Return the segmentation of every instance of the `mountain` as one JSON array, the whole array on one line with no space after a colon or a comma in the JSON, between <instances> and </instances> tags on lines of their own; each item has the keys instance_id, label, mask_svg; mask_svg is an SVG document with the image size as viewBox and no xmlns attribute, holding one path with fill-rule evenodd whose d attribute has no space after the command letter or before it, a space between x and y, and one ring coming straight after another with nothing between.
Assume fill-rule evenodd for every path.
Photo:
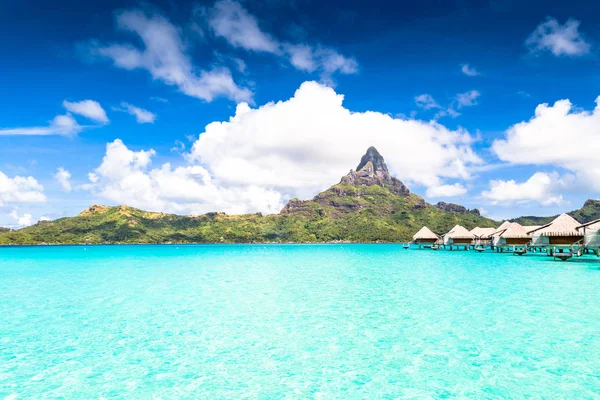
<instances>
[{"instance_id":1,"label":"mountain","mask_svg":"<svg viewBox=\"0 0 600 400\"><path fill-rule=\"evenodd\" d=\"M600 219L600 200L588 199L584 204L582 208L567 213L581 223L586 223L595 220ZM546 217L526 216L520 217L510 221L521 223L523 225L544 225L554 220L558 215Z\"/></svg>"},{"instance_id":2,"label":"mountain","mask_svg":"<svg viewBox=\"0 0 600 400\"><path fill-rule=\"evenodd\" d=\"M426 225L435 232L445 233L458 223L468 228L497 226L495 222L480 215L478 210L469 210L459 205L443 203L432 205L410 191L407 186L391 175L382 156L374 147L370 147L360 161L357 168L341 178L339 183L320 193L310 200L291 199L279 214L264 216L260 214L230 215L222 213L210 213L198 216L185 216L144 211L126 206L109 207L100 205L93 205L77 216L50 221L44 221L20 230L0 233L0 244L55 243L238 243L265 242L401 242L409 240L417 230Z\"/></svg>"}]
</instances>

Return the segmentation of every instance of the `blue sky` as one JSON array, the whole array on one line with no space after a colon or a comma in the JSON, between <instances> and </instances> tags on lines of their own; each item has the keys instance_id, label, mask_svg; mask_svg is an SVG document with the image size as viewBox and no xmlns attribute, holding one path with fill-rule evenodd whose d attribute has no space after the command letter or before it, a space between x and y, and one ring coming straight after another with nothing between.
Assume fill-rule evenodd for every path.
<instances>
[{"instance_id":1,"label":"blue sky","mask_svg":"<svg viewBox=\"0 0 600 400\"><path fill-rule=\"evenodd\" d=\"M158 2L110 1L100 3L24 1L6 5L0 17L0 40L3 51L0 78L0 225L18 227L43 219L74 215L93 203L132 205L148 209L185 214L211 211L276 213L290 197L309 198L332 184L357 163L369 144L378 147L395 174L429 202L446 201L483 209L486 214L497 219L527 214L548 215L580 207L587 198L599 198L600 170L593 164L600 149L600 111L594 112L600 91L598 51L600 5L582 1L559 2L471 1L380 2L246 1L225 0L205 2Z\"/></svg>"}]
</instances>

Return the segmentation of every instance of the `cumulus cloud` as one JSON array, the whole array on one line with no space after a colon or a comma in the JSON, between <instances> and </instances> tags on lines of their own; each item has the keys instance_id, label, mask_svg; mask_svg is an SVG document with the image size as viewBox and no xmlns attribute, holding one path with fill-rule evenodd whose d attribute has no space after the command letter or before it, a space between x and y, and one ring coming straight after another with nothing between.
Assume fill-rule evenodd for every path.
<instances>
[{"instance_id":1,"label":"cumulus cloud","mask_svg":"<svg viewBox=\"0 0 600 400\"><path fill-rule=\"evenodd\" d=\"M168 163L153 168L151 163L156 154L152 149L132 150L119 140L109 143L102 164L91 173L86 189L114 203L128 204L145 209L181 213L201 213L211 211L277 213L291 197L310 198L320 191L338 182L340 178L356 165L368 147L374 145L380 149L393 173L405 182L430 188L436 196L458 195L464 189L461 184L445 185L445 179L471 179L471 169L483 161L471 150L472 137L462 129L450 130L437 123L399 119L377 112L353 112L342 106L343 98L331 88L315 82L305 82L289 100L252 108L246 103L240 103L230 120L208 124L183 159L188 165L175 167Z\"/></svg>"},{"instance_id":2,"label":"cumulus cloud","mask_svg":"<svg viewBox=\"0 0 600 400\"><path fill-rule=\"evenodd\" d=\"M31 214L27 213L20 215L19 216L16 209L9 214L15 221L16 223L19 227L24 227L32 225L36 222L35 221Z\"/></svg>"},{"instance_id":3,"label":"cumulus cloud","mask_svg":"<svg viewBox=\"0 0 600 400\"><path fill-rule=\"evenodd\" d=\"M223 211L234 214L261 211L267 213L274 213L279 211L283 205L280 193L254 185L234 186L227 188L219 186L213 181L208 171L200 165L195 165L173 168L167 163L158 168L150 169L151 160L156 154L154 150L132 151L122 141L118 139L107 145L107 149L101 165L89 177L91 182L87 188L99 196L116 203L126 204L150 210L180 213L203 213L211 211Z\"/></svg>"},{"instance_id":4,"label":"cumulus cloud","mask_svg":"<svg viewBox=\"0 0 600 400\"><path fill-rule=\"evenodd\" d=\"M594 111L575 109L569 100L562 100L555 102L553 106L542 104L536 107L534 116L529 120L513 125L506 131L504 139L496 140L492 146L493 152L502 160L516 164L549 165L556 167L561 167L573 172L579 180L595 190L600 192L600 167L598 163L598 149L600 149L600 97L597 97Z\"/></svg>"},{"instance_id":5,"label":"cumulus cloud","mask_svg":"<svg viewBox=\"0 0 600 400\"><path fill-rule=\"evenodd\" d=\"M526 181L518 184L515 180L494 180L490 181L490 190L481 192L481 196L485 199L489 200L492 204L503 204L522 203L534 201L546 206L555 204L559 205L563 203L563 199L562 195L556 193L556 190L562 183L557 173L549 174L537 172Z\"/></svg>"},{"instance_id":6,"label":"cumulus cloud","mask_svg":"<svg viewBox=\"0 0 600 400\"><path fill-rule=\"evenodd\" d=\"M70 102L66 100L63 101L63 105L69 112L80 115L99 123L106 124L110 122L107 116L105 111L97 101L91 100L85 100L77 102Z\"/></svg>"},{"instance_id":7,"label":"cumulus cloud","mask_svg":"<svg viewBox=\"0 0 600 400\"><path fill-rule=\"evenodd\" d=\"M27 177L16 176L10 179L7 175L0 171L0 206L11 203L40 203L46 201L46 197L43 192L43 186L37 182L37 180L31 176Z\"/></svg>"},{"instance_id":8,"label":"cumulus cloud","mask_svg":"<svg viewBox=\"0 0 600 400\"><path fill-rule=\"evenodd\" d=\"M195 143L188 157L207 166L216 180L225 185L251 184L267 188L273 188L284 195L306 198L336 182L355 165L367 148L372 145L379 148L395 175L408 182L429 187L441 185L444 178L470 178L470 166L483 162L470 148L472 137L462 129L452 131L437 123L398 119L376 112L353 112L342 106L343 98L332 89L314 82L305 82L289 100L266 104L253 110L246 104L239 104L235 114L229 121L215 122L208 125Z\"/></svg>"},{"instance_id":9,"label":"cumulus cloud","mask_svg":"<svg viewBox=\"0 0 600 400\"><path fill-rule=\"evenodd\" d=\"M476 76L480 75L479 71L475 68L471 66L468 64L462 64L461 69L461 70L465 75L473 77Z\"/></svg>"},{"instance_id":10,"label":"cumulus cloud","mask_svg":"<svg viewBox=\"0 0 600 400\"><path fill-rule=\"evenodd\" d=\"M83 130L83 127L78 124L71 114L67 114L65 115L58 115L51 120L47 126L28 127L6 128L0 128L0 135L19 135L36 136L59 135L63 135L67 136L71 135L75 135Z\"/></svg>"},{"instance_id":11,"label":"cumulus cloud","mask_svg":"<svg viewBox=\"0 0 600 400\"><path fill-rule=\"evenodd\" d=\"M212 9L208 10L208 23L214 34L225 39L233 47L242 48L249 51L270 53L286 58L292 66L299 70L312 73L316 71L320 73L322 81L331 83L331 77L334 73L353 74L358 71L358 63L352 58L344 56L332 48L320 45L311 45L304 43L292 43L282 42L260 29L258 20L243 7L239 2L231 0L218 0Z\"/></svg>"},{"instance_id":12,"label":"cumulus cloud","mask_svg":"<svg viewBox=\"0 0 600 400\"><path fill-rule=\"evenodd\" d=\"M65 192L69 192L72 190L72 186L70 182L71 175L68 171L61 167L60 167L54 175L53 175L55 179L60 185Z\"/></svg>"},{"instance_id":13,"label":"cumulus cloud","mask_svg":"<svg viewBox=\"0 0 600 400\"><path fill-rule=\"evenodd\" d=\"M130 10L119 13L117 17L117 27L122 30L136 34L143 44L141 48L131 43L103 45L95 42L90 46L92 54L111 59L116 67L128 70L143 69L148 71L154 79L159 80L168 85L175 86L186 95L210 101L217 97L225 97L235 101L251 101L252 94L250 90L239 86L235 83L229 70L223 67L209 70L199 70L192 62L182 36L181 30L161 15L148 15L139 10Z\"/></svg>"},{"instance_id":14,"label":"cumulus cloud","mask_svg":"<svg viewBox=\"0 0 600 400\"><path fill-rule=\"evenodd\" d=\"M451 185L450 184L434 186L428 188L426 192L426 196L431 197L437 198L444 197L454 197L463 195L467 193L467 189L460 183L456 183Z\"/></svg>"},{"instance_id":15,"label":"cumulus cloud","mask_svg":"<svg viewBox=\"0 0 600 400\"><path fill-rule=\"evenodd\" d=\"M578 30L580 23L579 21L572 19L567 20L563 26L555 18L549 18L546 22L542 23L530 34L525 43L531 54L538 54L545 51L549 51L556 56L579 56L584 55L590 52L590 44L586 42Z\"/></svg>"},{"instance_id":16,"label":"cumulus cloud","mask_svg":"<svg viewBox=\"0 0 600 400\"><path fill-rule=\"evenodd\" d=\"M120 106L113 109L116 111L120 111L128 113L136 118L137 123L141 124L150 123L154 123L156 118L156 114L144 109L135 106L126 102L122 102Z\"/></svg>"}]
</instances>

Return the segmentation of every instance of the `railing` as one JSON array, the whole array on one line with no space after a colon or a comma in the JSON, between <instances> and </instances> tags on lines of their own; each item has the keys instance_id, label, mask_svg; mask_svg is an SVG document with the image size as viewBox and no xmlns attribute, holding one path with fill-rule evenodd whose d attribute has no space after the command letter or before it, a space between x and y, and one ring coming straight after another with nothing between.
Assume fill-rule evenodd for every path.
<instances>
[{"instance_id":1,"label":"railing","mask_svg":"<svg viewBox=\"0 0 600 400\"><path fill-rule=\"evenodd\" d=\"M572 254L577 254L578 257L581 257L583 249L584 251L585 249L585 244L584 239L580 239L580 240L574 243L570 246L570 250Z\"/></svg>"}]
</instances>

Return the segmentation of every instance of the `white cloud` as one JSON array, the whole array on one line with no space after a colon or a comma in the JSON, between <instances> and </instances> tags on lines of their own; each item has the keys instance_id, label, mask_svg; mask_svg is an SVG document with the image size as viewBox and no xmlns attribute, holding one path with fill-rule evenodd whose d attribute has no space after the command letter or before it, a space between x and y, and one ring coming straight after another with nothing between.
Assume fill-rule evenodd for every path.
<instances>
[{"instance_id":1,"label":"white cloud","mask_svg":"<svg viewBox=\"0 0 600 400\"><path fill-rule=\"evenodd\" d=\"M303 71L310 72L314 72L318 67L317 63L315 59L314 50L311 46L304 44L294 45L288 44L286 46L286 50L290 57L290 63L296 68Z\"/></svg>"},{"instance_id":2,"label":"white cloud","mask_svg":"<svg viewBox=\"0 0 600 400\"><path fill-rule=\"evenodd\" d=\"M600 168L598 164L600 144L600 97L597 97L594 111L588 111L575 109L569 100L559 100L552 106L542 104L536 107L535 114L530 120L513 125L506 131L505 138L494 142L491 149L502 160L516 164L549 165L556 167L561 167L574 172L580 182L584 182L587 187L600 192Z\"/></svg>"},{"instance_id":3,"label":"white cloud","mask_svg":"<svg viewBox=\"0 0 600 400\"><path fill-rule=\"evenodd\" d=\"M9 214L16 222L19 227L24 227L29 226L34 224L35 222L31 214L26 213L21 216L19 216L16 209Z\"/></svg>"},{"instance_id":4,"label":"white cloud","mask_svg":"<svg viewBox=\"0 0 600 400\"><path fill-rule=\"evenodd\" d=\"M254 51L276 53L280 53L280 46L278 42L269 35L261 31L258 25L257 19L246 11L238 2L229 0L221 0L216 2L214 6L210 11L209 24L215 35L226 39L232 46Z\"/></svg>"},{"instance_id":5,"label":"white cloud","mask_svg":"<svg viewBox=\"0 0 600 400\"><path fill-rule=\"evenodd\" d=\"M230 0L218 0L213 8L208 11L208 23L215 35L224 38L232 46L251 51L269 53L288 58L290 63L298 70L309 72L319 72L323 82L331 84L331 77L334 73L353 74L358 71L358 63L354 59L342 55L334 49L320 45L312 45L301 43L286 43L278 40L260 29L257 19L246 10L239 2Z\"/></svg>"},{"instance_id":6,"label":"white cloud","mask_svg":"<svg viewBox=\"0 0 600 400\"><path fill-rule=\"evenodd\" d=\"M290 100L266 104L254 110L245 104L238 105L235 116L224 122L214 122L208 125L195 143L189 157L205 165L217 181L225 186L250 184L277 190L285 197L307 198L335 183L356 164L368 147L373 145L379 148L391 169L401 180L429 187L440 185L444 177L468 179L470 166L482 162L470 147L472 138L465 130L452 131L437 123L398 119L376 112L352 112L342 106L343 97L333 90L315 82L305 82Z\"/></svg>"},{"instance_id":7,"label":"white cloud","mask_svg":"<svg viewBox=\"0 0 600 400\"><path fill-rule=\"evenodd\" d=\"M445 185L444 179L470 179L470 168L483 162L471 149L472 137L462 129L452 131L437 123L397 119L378 112L352 112L342 106L343 97L330 88L315 82L305 82L290 99L252 109L245 103L238 104L235 114L227 121L208 124L185 158L189 165L174 168L168 163L151 169L151 160L156 155L154 150L132 150L119 140L109 143L102 164L89 175L90 183L85 187L96 195L114 202L152 210L182 213L201 213L209 211L224 211L230 213L256 212L277 213L291 197L310 198L320 191L338 182L350 169L355 167L368 147L374 145L379 148L393 173L407 182L429 187L442 187L446 195L459 192L461 184Z\"/></svg>"},{"instance_id":8,"label":"white cloud","mask_svg":"<svg viewBox=\"0 0 600 400\"><path fill-rule=\"evenodd\" d=\"M477 100L480 96L480 93L476 90L472 90L464 93L460 93L456 95L456 100L457 108L468 107L473 106L477 104Z\"/></svg>"},{"instance_id":9,"label":"white cloud","mask_svg":"<svg viewBox=\"0 0 600 400\"><path fill-rule=\"evenodd\" d=\"M156 114L144 109L135 106L126 102L122 102L119 108L114 108L115 111L121 111L129 113L131 115L135 116L136 120L139 124L150 123L154 123L156 118Z\"/></svg>"},{"instance_id":10,"label":"white cloud","mask_svg":"<svg viewBox=\"0 0 600 400\"><path fill-rule=\"evenodd\" d=\"M170 150L170 151L178 153L181 153L185 151L186 147L185 143L179 140L175 140L174 145Z\"/></svg>"},{"instance_id":11,"label":"white cloud","mask_svg":"<svg viewBox=\"0 0 600 400\"><path fill-rule=\"evenodd\" d=\"M60 135L69 136L76 135L89 126L80 126L70 113L78 114L102 124L107 124L109 121L105 112L98 102L91 100L86 100L78 102L70 102L65 100L62 105L69 111L64 115L57 115L51 120L47 126L22 127L12 128L0 128L0 136L5 135L20 135L37 136Z\"/></svg>"},{"instance_id":12,"label":"white cloud","mask_svg":"<svg viewBox=\"0 0 600 400\"><path fill-rule=\"evenodd\" d=\"M417 106L426 110L438 108L442 108L434 99L431 95L427 94L422 94L415 97L415 102Z\"/></svg>"},{"instance_id":13,"label":"white cloud","mask_svg":"<svg viewBox=\"0 0 600 400\"><path fill-rule=\"evenodd\" d=\"M481 94L476 90L472 90L467 92L457 94L453 100L448 106L447 108L442 106L438 103L435 100L430 94L422 94L415 97L415 102L417 106L425 110L438 110L434 116L434 121L444 116L448 116L455 118L461 115L456 109L473 106L477 104L477 99Z\"/></svg>"},{"instance_id":14,"label":"white cloud","mask_svg":"<svg viewBox=\"0 0 600 400\"><path fill-rule=\"evenodd\" d=\"M283 206L281 195L275 191L251 185L226 188L220 187L214 183L208 171L200 165L192 165L185 167L172 168L169 163L163 164L160 168L150 169L151 158L155 155L154 150L142 151L133 151L127 148L120 139L107 145L107 150L101 165L90 176L91 183L88 188L97 195L116 203L125 204L150 210L184 213L203 213L211 211L223 211L235 214L259 211L270 213L278 212Z\"/></svg>"},{"instance_id":15,"label":"white cloud","mask_svg":"<svg viewBox=\"0 0 600 400\"><path fill-rule=\"evenodd\" d=\"M473 67L468 64L463 64L462 63L461 70L465 75L473 77L476 76L480 75L479 71L477 71L477 69Z\"/></svg>"},{"instance_id":16,"label":"white cloud","mask_svg":"<svg viewBox=\"0 0 600 400\"><path fill-rule=\"evenodd\" d=\"M37 182L37 180L30 176L28 177L15 176L14 178L10 178L0 171L0 206L10 203L40 203L46 201L46 197L43 193L43 186Z\"/></svg>"},{"instance_id":17,"label":"white cloud","mask_svg":"<svg viewBox=\"0 0 600 400\"><path fill-rule=\"evenodd\" d=\"M238 86L234 81L229 70L225 68L215 68L211 70L198 70L191 60L179 29L162 16L157 14L149 16L138 10L132 10L119 13L117 19L117 26L122 30L135 33L143 43L143 47L139 48L130 43L122 44L112 44L107 46L92 44L91 53L111 59L115 66L128 70L141 69L147 70L155 79L176 87L183 93L187 95L209 101L221 96L237 101L251 101L252 94L249 89Z\"/></svg>"},{"instance_id":18,"label":"white cloud","mask_svg":"<svg viewBox=\"0 0 600 400\"><path fill-rule=\"evenodd\" d=\"M590 52L590 46L581 35L578 30L580 22L572 19L567 20L563 26L556 19L550 18L545 22L540 24L529 36L526 40L525 44L532 54L538 54L544 51L549 51L556 56L578 56L586 54Z\"/></svg>"},{"instance_id":19,"label":"white cloud","mask_svg":"<svg viewBox=\"0 0 600 400\"><path fill-rule=\"evenodd\" d=\"M462 184L457 183L450 185L450 184L434 186L429 187L426 192L426 196L431 197L439 198L440 197L454 197L463 195L467 193L466 188Z\"/></svg>"},{"instance_id":20,"label":"white cloud","mask_svg":"<svg viewBox=\"0 0 600 400\"><path fill-rule=\"evenodd\" d=\"M51 219L49 217L45 216L41 216L39 220L40 221L51 221Z\"/></svg>"},{"instance_id":21,"label":"white cloud","mask_svg":"<svg viewBox=\"0 0 600 400\"><path fill-rule=\"evenodd\" d=\"M67 136L76 134L83 130L83 127L79 125L75 119L69 114L64 115L58 115L51 120L48 126L34 127L1 128L0 129L0 135L30 135L28 136L37 135L63 135Z\"/></svg>"},{"instance_id":22,"label":"white cloud","mask_svg":"<svg viewBox=\"0 0 600 400\"><path fill-rule=\"evenodd\" d=\"M68 171L61 167L62 168L58 168L57 172L53 175L56 180L60 185L64 191L69 192L72 190L72 186L70 182L71 175Z\"/></svg>"},{"instance_id":23,"label":"white cloud","mask_svg":"<svg viewBox=\"0 0 600 400\"><path fill-rule=\"evenodd\" d=\"M106 124L110 122L107 116L105 111L98 102L91 100L85 100L78 102L70 102L66 100L63 101L63 105L69 112L83 116L92 120L99 123Z\"/></svg>"},{"instance_id":24,"label":"white cloud","mask_svg":"<svg viewBox=\"0 0 600 400\"><path fill-rule=\"evenodd\" d=\"M518 183L514 180L494 180L490 181L490 190L481 192L481 196L485 199L489 200L494 204L502 204L521 203L533 201L537 202L543 205L550 205L554 204L559 205L563 202L563 197L555 192L558 187L562 186L560 178L557 173L549 174L537 172L526 181L522 183Z\"/></svg>"},{"instance_id":25,"label":"white cloud","mask_svg":"<svg viewBox=\"0 0 600 400\"><path fill-rule=\"evenodd\" d=\"M353 74L358 72L358 64L354 59L343 56L333 49L319 46L315 47L303 44L299 45L291 45L287 44L283 46L290 58L290 63L299 70L310 72L321 71L321 80L326 83L331 84L331 77L334 73L339 72L343 74Z\"/></svg>"}]
</instances>

